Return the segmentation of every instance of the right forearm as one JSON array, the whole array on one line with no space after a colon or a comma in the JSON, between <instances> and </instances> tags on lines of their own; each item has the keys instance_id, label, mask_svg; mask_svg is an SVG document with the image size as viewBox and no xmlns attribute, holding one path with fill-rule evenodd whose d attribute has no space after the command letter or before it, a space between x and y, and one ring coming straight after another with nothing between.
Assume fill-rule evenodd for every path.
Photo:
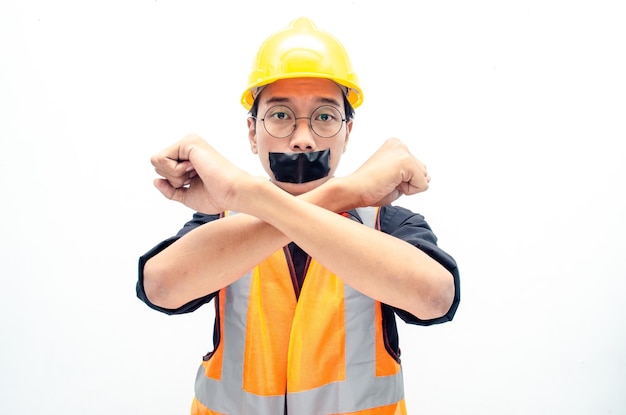
<instances>
[{"instance_id":1,"label":"right forearm","mask_svg":"<svg viewBox=\"0 0 626 415\"><path fill-rule=\"evenodd\" d=\"M216 291L228 285L243 275L257 263L289 242L284 235L272 227L251 216L241 214L220 219L201 226L186 234L164 250L147 261L144 268L144 287L147 295L151 302L165 308L176 309L191 300Z\"/></svg>"},{"instance_id":2,"label":"right forearm","mask_svg":"<svg viewBox=\"0 0 626 415\"><path fill-rule=\"evenodd\" d=\"M237 214L200 226L184 236L147 262L144 269L144 285L147 295L151 302L165 308L176 308L195 298L217 291L233 282L274 252L290 242L289 238L270 225L252 216L241 214ZM333 180L298 198L336 212L344 211L356 207L343 190L338 179Z\"/></svg>"}]
</instances>

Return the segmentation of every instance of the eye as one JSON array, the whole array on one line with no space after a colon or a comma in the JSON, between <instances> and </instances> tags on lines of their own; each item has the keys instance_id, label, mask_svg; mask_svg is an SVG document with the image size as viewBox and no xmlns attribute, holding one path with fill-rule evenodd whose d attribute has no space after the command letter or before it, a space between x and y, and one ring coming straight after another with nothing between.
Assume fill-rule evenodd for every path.
<instances>
[{"instance_id":1,"label":"eye","mask_svg":"<svg viewBox=\"0 0 626 415\"><path fill-rule=\"evenodd\" d=\"M325 138L329 138L334 136L341 130L343 122L344 121L342 115L336 107L326 105L318 108L312 113L311 129L319 136Z\"/></svg>"},{"instance_id":2,"label":"eye","mask_svg":"<svg viewBox=\"0 0 626 415\"><path fill-rule=\"evenodd\" d=\"M323 113L318 115L317 119L325 122L332 121L334 117L330 114L326 113Z\"/></svg>"},{"instance_id":3,"label":"eye","mask_svg":"<svg viewBox=\"0 0 626 415\"><path fill-rule=\"evenodd\" d=\"M276 107L272 108L267 112L266 117L273 121L287 121L292 119L293 117L291 110L285 107L281 106Z\"/></svg>"},{"instance_id":4,"label":"eye","mask_svg":"<svg viewBox=\"0 0 626 415\"><path fill-rule=\"evenodd\" d=\"M328 106L324 106L319 108L314 112L313 116L313 120L320 123L324 124L329 123L333 123L338 121L342 118L340 113L334 107Z\"/></svg>"}]
</instances>

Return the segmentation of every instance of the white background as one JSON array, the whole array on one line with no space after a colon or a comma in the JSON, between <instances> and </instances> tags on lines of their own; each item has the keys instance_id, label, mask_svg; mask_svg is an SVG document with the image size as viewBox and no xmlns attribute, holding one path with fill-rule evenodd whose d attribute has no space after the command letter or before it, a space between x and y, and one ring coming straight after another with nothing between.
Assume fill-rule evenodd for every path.
<instances>
[{"instance_id":1,"label":"white background","mask_svg":"<svg viewBox=\"0 0 626 415\"><path fill-rule=\"evenodd\" d=\"M428 328L400 326L408 406L411 414L626 414L625 203L624 199L626 119L626 14L619 1L306 1L0 1L0 414L187 414L196 368L211 344L213 309L209 304L191 315L170 317L154 312L134 297L138 256L178 230L193 212L164 198L153 188L150 155L192 131L201 135L239 165L256 174L261 172L246 142L245 110L238 104L254 54L264 38L303 14L312 18L318 26L335 34L348 48L365 93L340 174L350 173L389 136L400 136L427 165L433 178L430 191L397 202L425 215L439 237L440 245L458 260L462 279L462 302L454 322Z\"/></svg>"}]
</instances>

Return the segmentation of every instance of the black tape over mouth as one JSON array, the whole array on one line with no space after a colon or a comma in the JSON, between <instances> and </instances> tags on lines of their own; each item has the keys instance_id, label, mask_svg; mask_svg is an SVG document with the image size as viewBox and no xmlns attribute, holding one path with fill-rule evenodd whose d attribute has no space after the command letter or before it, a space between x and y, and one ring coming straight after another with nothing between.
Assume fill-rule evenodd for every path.
<instances>
[{"instance_id":1,"label":"black tape over mouth","mask_svg":"<svg viewBox=\"0 0 626 415\"><path fill-rule=\"evenodd\" d=\"M323 178L327 176L330 170L330 149L320 151L305 153L269 153L270 167L277 181L288 183L305 183Z\"/></svg>"}]
</instances>

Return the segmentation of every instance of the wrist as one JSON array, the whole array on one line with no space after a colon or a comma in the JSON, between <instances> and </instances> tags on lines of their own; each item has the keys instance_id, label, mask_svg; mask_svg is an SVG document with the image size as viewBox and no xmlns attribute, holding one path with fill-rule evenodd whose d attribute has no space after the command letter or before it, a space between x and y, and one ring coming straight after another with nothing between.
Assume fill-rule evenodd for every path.
<instances>
[{"instance_id":1,"label":"wrist","mask_svg":"<svg viewBox=\"0 0 626 415\"><path fill-rule=\"evenodd\" d=\"M229 198L228 209L238 212L249 214L254 216L255 207L264 202L264 198L271 192L279 189L265 178L258 176L247 175L238 180Z\"/></svg>"},{"instance_id":2,"label":"wrist","mask_svg":"<svg viewBox=\"0 0 626 415\"><path fill-rule=\"evenodd\" d=\"M319 187L304 195L306 201L315 204L328 210L338 213L350 210L360 206L354 196L354 191L350 186L347 179L343 178L333 177Z\"/></svg>"}]
</instances>

